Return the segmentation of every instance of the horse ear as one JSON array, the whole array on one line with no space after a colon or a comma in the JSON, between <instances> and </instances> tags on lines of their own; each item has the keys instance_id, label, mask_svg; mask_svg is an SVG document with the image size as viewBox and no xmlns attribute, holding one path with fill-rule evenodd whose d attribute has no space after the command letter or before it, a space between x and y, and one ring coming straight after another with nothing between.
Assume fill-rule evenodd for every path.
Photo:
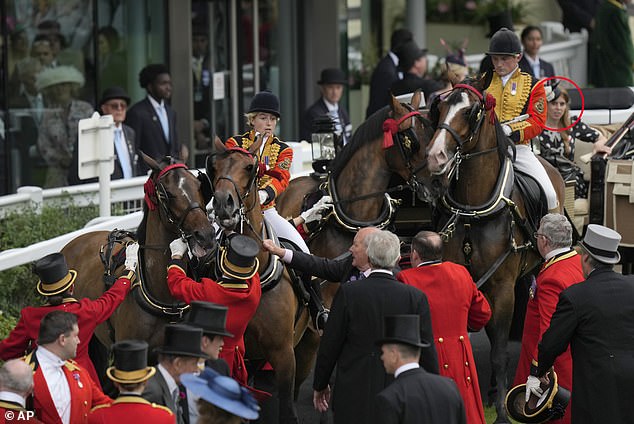
<instances>
[{"instance_id":1,"label":"horse ear","mask_svg":"<svg viewBox=\"0 0 634 424\"><path fill-rule=\"evenodd\" d=\"M259 151L261 145L264 139L263 134L257 134L256 132L256 138L254 142L248 149L248 151L252 154L254 154Z\"/></svg>"},{"instance_id":2,"label":"horse ear","mask_svg":"<svg viewBox=\"0 0 634 424\"><path fill-rule=\"evenodd\" d=\"M394 114L396 114L400 107L401 108L402 107L400 103L396 97L391 93L390 92L391 102L390 107Z\"/></svg>"},{"instance_id":3,"label":"horse ear","mask_svg":"<svg viewBox=\"0 0 634 424\"><path fill-rule=\"evenodd\" d=\"M142 151L139 151L144 162L154 171L160 171L161 169L160 165L152 158L146 154Z\"/></svg>"},{"instance_id":4,"label":"horse ear","mask_svg":"<svg viewBox=\"0 0 634 424\"><path fill-rule=\"evenodd\" d=\"M417 89L411 99L410 103L414 111L416 111L419 109L420 103L422 99L421 90Z\"/></svg>"},{"instance_id":5,"label":"horse ear","mask_svg":"<svg viewBox=\"0 0 634 424\"><path fill-rule=\"evenodd\" d=\"M216 153L222 153L226 151L227 149L226 147L220 138L216 135L214 139L214 145Z\"/></svg>"}]
</instances>

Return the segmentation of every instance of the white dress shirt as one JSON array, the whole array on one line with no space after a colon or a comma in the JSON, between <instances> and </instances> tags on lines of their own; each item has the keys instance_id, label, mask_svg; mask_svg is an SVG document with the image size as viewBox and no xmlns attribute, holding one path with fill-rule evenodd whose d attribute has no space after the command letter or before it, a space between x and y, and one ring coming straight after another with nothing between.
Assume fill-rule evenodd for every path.
<instances>
[{"instance_id":1,"label":"white dress shirt","mask_svg":"<svg viewBox=\"0 0 634 424\"><path fill-rule=\"evenodd\" d=\"M40 345L36 351L36 356L37 360L47 384L50 394L62 423L69 424L71 408L71 396L68 382L62 368L65 362L55 354Z\"/></svg>"},{"instance_id":2,"label":"white dress shirt","mask_svg":"<svg viewBox=\"0 0 634 424\"><path fill-rule=\"evenodd\" d=\"M19 404L21 407L25 408L25 403L26 405L25 399L20 395L16 393L7 391L0 391L0 401L10 402Z\"/></svg>"},{"instance_id":3,"label":"white dress shirt","mask_svg":"<svg viewBox=\"0 0 634 424\"><path fill-rule=\"evenodd\" d=\"M418 368L420 367L419 363L413 362L411 362L403 365L396 369L394 376L396 378L402 373L409 370Z\"/></svg>"}]
</instances>

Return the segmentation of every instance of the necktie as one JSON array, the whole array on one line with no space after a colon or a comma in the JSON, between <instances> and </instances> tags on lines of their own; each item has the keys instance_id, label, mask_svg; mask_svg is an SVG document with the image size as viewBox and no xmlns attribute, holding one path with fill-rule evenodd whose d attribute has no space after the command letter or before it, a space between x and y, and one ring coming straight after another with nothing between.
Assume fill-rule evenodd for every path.
<instances>
[{"instance_id":1,"label":"necktie","mask_svg":"<svg viewBox=\"0 0 634 424\"><path fill-rule=\"evenodd\" d=\"M159 105L157 108L157 114L162 127L166 142L169 144L170 140L169 139L169 127L167 115L165 107L163 105Z\"/></svg>"},{"instance_id":2,"label":"necktie","mask_svg":"<svg viewBox=\"0 0 634 424\"><path fill-rule=\"evenodd\" d=\"M120 165L122 169L123 177L125 179L133 177L132 172L129 152L127 148L127 145L123 136L121 128L115 128L114 133L114 137L116 153L119 160Z\"/></svg>"}]
</instances>

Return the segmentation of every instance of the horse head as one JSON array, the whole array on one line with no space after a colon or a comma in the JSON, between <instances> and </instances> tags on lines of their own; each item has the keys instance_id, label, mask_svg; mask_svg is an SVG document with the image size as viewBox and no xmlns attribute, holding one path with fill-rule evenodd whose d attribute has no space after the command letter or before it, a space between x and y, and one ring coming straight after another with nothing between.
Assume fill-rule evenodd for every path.
<instances>
[{"instance_id":1,"label":"horse head","mask_svg":"<svg viewBox=\"0 0 634 424\"><path fill-rule=\"evenodd\" d=\"M215 153L210 156L207 161L207 173L211 180L214 191L214 196L212 205L216 222L224 229L234 230L246 212L259 207L259 200L257 196L257 180L260 170L257 157L258 152L263 140L261 136L247 149L235 147L227 148L218 137L215 141Z\"/></svg>"},{"instance_id":2,"label":"horse head","mask_svg":"<svg viewBox=\"0 0 634 424\"><path fill-rule=\"evenodd\" d=\"M171 158L167 158L159 163L141 151L142 158L152 171L149 178L144 187L145 191L145 200L148 210L158 212L161 221L167 228L171 230L172 236L181 236L187 240L191 252L198 257L203 257L209 251L215 249L215 230L209 221L205 207L205 202L201 180L191 173L184 163L175 163Z\"/></svg>"}]
</instances>

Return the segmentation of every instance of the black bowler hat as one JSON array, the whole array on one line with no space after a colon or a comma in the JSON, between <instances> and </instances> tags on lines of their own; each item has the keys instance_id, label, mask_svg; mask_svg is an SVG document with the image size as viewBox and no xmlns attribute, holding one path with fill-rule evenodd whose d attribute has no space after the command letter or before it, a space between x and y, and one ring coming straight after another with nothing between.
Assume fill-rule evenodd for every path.
<instances>
[{"instance_id":1,"label":"black bowler hat","mask_svg":"<svg viewBox=\"0 0 634 424\"><path fill-rule=\"evenodd\" d=\"M345 75L343 71L337 68L325 68L321 72L320 80L316 83L320 85L329 84L338 84L347 85L348 82Z\"/></svg>"},{"instance_id":2,"label":"black bowler hat","mask_svg":"<svg viewBox=\"0 0 634 424\"><path fill-rule=\"evenodd\" d=\"M163 346L155 349L156 353L178 356L196 357L208 359L208 355L201 351L202 329L182 324L171 324L165 326L164 335L164 342Z\"/></svg>"},{"instance_id":3,"label":"black bowler hat","mask_svg":"<svg viewBox=\"0 0 634 424\"><path fill-rule=\"evenodd\" d=\"M399 48L398 53L399 63L398 68L403 72L407 72L413 66L416 61L426 55L428 49L420 49L416 42L414 40L410 40L405 43Z\"/></svg>"},{"instance_id":4,"label":"black bowler hat","mask_svg":"<svg viewBox=\"0 0 634 424\"><path fill-rule=\"evenodd\" d=\"M114 357L114 365L106 370L107 377L118 383L129 384L139 383L147 380L155 374L156 368L147 365L147 359L148 345L146 341L132 340L125 340L116 343L112 346Z\"/></svg>"},{"instance_id":5,"label":"black bowler hat","mask_svg":"<svg viewBox=\"0 0 634 424\"><path fill-rule=\"evenodd\" d=\"M489 46L489 50L485 53L488 55L516 55L521 53L522 51L521 43L519 37L512 31L507 28L500 28L492 37Z\"/></svg>"},{"instance_id":6,"label":"black bowler hat","mask_svg":"<svg viewBox=\"0 0 634 424\"><path fill-rule=\"evenodd\" d=\"M220 267L225 274L233 278L244 280L253 277L257 271L259 264L257 257L260 249L257 243L252 239L243 235L234 235L229 241L229 245L221 251L221 256Z\"/></svg>"},{"instance_id":7,"label":"black bowler hat","mask_svg":"<svg viewBox=\"0 0 634 424\"><path fill-rule=\"evenodd\" d=\"M270 113L274 115L279 118L280 116L280 105L278 97L270 91L263 91L256 94L252 100L249 108L248 113L255 112L263 112Z\"/></svg>"},{"instance_id":8,"label":"black bowler hat","mask_svg":"<svg viewBox=\"0 0 634 424\"><path fill-rule=\"evenodd\" d=\"M384 337L376 342L377 345L380 345L392 343L404 344L419 347L427 347L431 345L425 341L422 341L420 337L420 317L417 315L393 315L384 317Z\"/></svg>"},{"instance_id":9,"label":"black bowler hat","mask_svg":"<svg viewBox=\"0 0 634 424\"><path fill-rule=\"evenodd\" d=\"M571 395L570 391L558 385L557 375L553 370L550 374L549 384L542 384L543 395L539 397L531 393L528 403L525 399L526 384L521 384L511 389L507 395L505 401L505 406L511 418L521 423L542 423L551 420L562 418L565 414L565 410L570 400Z\"/></svg>"},{"instance_id":10,"label":"black bowler hat","mask_svg":"<svg viewBox=\"0 0 634 424\"><path fill-rule=\"evenodd\" d=\"M233 337L233 335L226 330L226 316L228 308L227 307L204 301L193 301L190 305L191 307L186 323L186 324L203 329L203 335L215 335Z\"/></svg>"},{"instance_id":11,"label":"black bowler hat","mask_svg":"<svg viewBox=\"0 0 634 424\"><path fill-rule=\"evenodd\" d=\"M77 276L76 270L69 270L64 256L60 253L52 253L36 261L34 267L34 271L40 278L36 287L38 292L43 295L48 296L56 295L64 292L73 284Z\"/></svg>"},{"instance_id":12,"label":"black bowler hat","mask_svg":"<svg viewBox=\"0 0 634 424\"><path fill-rule=\"evenodd\" d=\"M114 86L107 88L103 91L101 99L99 103L99 109L105 103L110 100L115 99L121 99L125 101L128 106L130 103L130 98L124 89L118 86Z\"/></svg>"}]
</instances>

